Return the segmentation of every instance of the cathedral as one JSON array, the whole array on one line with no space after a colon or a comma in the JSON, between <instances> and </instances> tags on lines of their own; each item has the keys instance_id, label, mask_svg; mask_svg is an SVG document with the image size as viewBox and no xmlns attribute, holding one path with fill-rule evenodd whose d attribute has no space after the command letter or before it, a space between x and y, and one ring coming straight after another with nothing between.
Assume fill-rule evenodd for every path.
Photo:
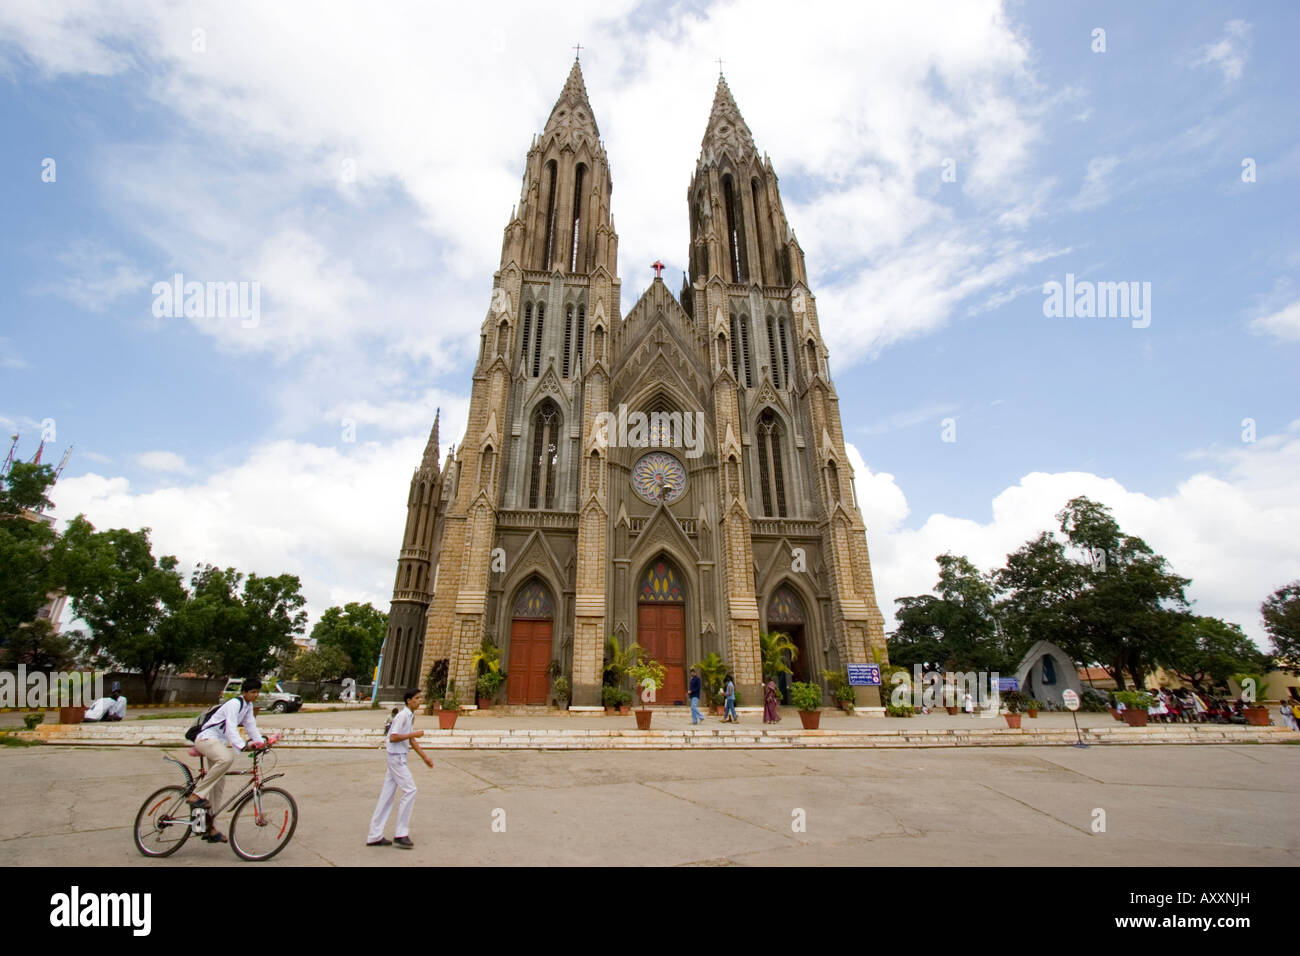
<instances>
[{"instance_id":1,"label":"cathedral","mask_svg":"<svg viewBox=\"0 0 1300 956\"><path fill-rule=\"evenodd\" d=\"M662 266L626 316L621 315L611 171L577 60L557 101L526 156L520 201L505 229L474 370L468 427L461 443L440 464L437 420L411 485L380 677L380 697L423 684L434 663L445 659L463 702L474 698L474 655L485 637L501 648L504 704L545 705L555 676L568 676L574 706L600 705L605 639L640 644L668 673L656 703L684 702L689 668L714 651L726 662L747 705L761 702L760 632L785 632L798 646L793 679L822 682L824 670L887 658L862 517L857 506L838 404L801 249L786 219L772 161L760 153L724 79L720 78L685 203L690 223L689 272L676 298L662 279ZM858 688L859 706L880 705L877 688Z\"/></svg>"}]
</instances>

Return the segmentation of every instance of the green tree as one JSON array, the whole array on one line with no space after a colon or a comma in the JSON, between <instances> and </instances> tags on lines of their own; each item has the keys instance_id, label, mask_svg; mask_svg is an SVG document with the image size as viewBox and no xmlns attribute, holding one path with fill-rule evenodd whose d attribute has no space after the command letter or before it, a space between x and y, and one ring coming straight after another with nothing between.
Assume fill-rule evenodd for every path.
<instances>
[{"instance_id":1,"label":"green tree","mask_svg":"<svg viewBox=\"0 0 1300 956\"><path fill-rule=\"evenodd\" d=\"M774 680L783 674L794 674L791 665L798 655L799 649L790 636L783 632L760 632L759 637L763 681Z\"/></svg>"},{"instance_id":2,"label":"green tree","mask_svg":"<svg viewBox=\"0 0 1300 956\"><path fill-rule=\"evenodd\" d=\"M46 494L55 481L53 471L49 466L14 462L9 472L0 477L0 646L17 637L20 630L31 624L48 601L48 595L60 589L62 583L53 562L52 549L58 536L51 524L40 517L38 513L53 506Z\"/></svg>"},{"instance_id":3,"label":"green tree","mask_svg":"<svg viewBox=\"0 0 1300 956\"><path fill-rule=\"evenodd\" d=\"M935 586L936 595L922 595L899 598L898 626L891 636L889 648L891 662L903 666L924 663L936 664L947 670L1000 670L1006 667L1007 655L1001 645L992 582L965 557L948 554L938 555L939 579Z\"/></svg>"},{"instance_id":4,"label":"green tree","mask_svg":"<svg viewBox=\"0 0 1300 956\"><path fill-rule=\"evenodd\" d=\"M210 675L241 676L261 676L291 654L294 647L293 637L305 631L306 615L298 577L286 574L266 578L251 573L247 578L234 568L219 569L211 565L196 568L192 576L189 599L180 612L182 631L190 636L193 649L192 667Z\"/></svg>"},{"instance_id":5,"label":"green tree","mask_svg":"<svg viewBox=\"0 0 1300 956\"><path fill-rule=\"evenodd\" d=\"M1278 659L1278 666L1293 673L1300 670L1300 579L1279 588L1264 601L1261 607L1264 625L1271 638L1274 651Z\"/></svg>"},{"instance_id":6,"label":"green tree","mask_svg":"<svg viewBox=\"0 0 1300 956\"><path fill-rule=\"evenodd\" d=\"M1048 640L1058 645L1077 661L1089 660L1089 651L1070 613L1072 603L1086 587L1089 567L1067 558L1063 542L1047 530L1008 556L1004 567L995 572L994 585L999 594L998 615L1007 639L1010 663L1017 665L1033 644L1040 640Z\"/></svg>"},{"instance_id":7,"label":"green tree","mask_svg":"<svg viewBox=\"0 0 1300 956\"><path fill-rule=\"evenodd\" d=\"M23 664L29 671L57 671L69 669L75 661L75 654L70 635L56 632L48 619L38 619L28 626L19 629L0 650L0 669L12 670Z\"/></svg>"},{"instance_id":8,"label":"green tree","mask_svg":"<svg viewBox=\"0 0 1300 956\"><path fill-rule=\"evenodd\" d=\"M83 514L73 519L53 550L53 560L66 584L75 614L88 624L90 631L79 642L83 654L94 667L120 667L141 673L149 700L153 701L156 678L164 667L184 663L190 653L189 635L170 620L185 602L186 595L175 556L154 557L147 528L135 532L119 528L97 533Z\"/></svg>"},{"instance_id":9,"label":"green tree","mask_svg":"<svg viewBox=\"0 0 1300 956\"><path fill-rule=\"evenodd\" d=\"M337 679L346 675L350 667L350 662L346 654L336 646L326 645L298 653L287 666L291 679L313 682L315 686L315 696L319 697L321 682Z\"/></svg>"},{"instance_id":10,"label":"green tree","mask_svg":"<svg viewBox=\"0 0 1300 956\"><path fill-rule=\"evenodd\" d=\"M1267 672L1271 667L1270 661L1238 626L1213 617L1187 615L1172 647L1160 662L1201 693L1209 693L1214 687L1227 687L1229 677L1239 673Z\"/></svg>"},{"instance_id":11,"label":"green tree","mask_svg":"<svg viewBox=\"0 0 1300 956\"><path fill-rule=\"evenodd\" d=\"M368 603L350 602L341 608L337 606L327 609L313 627L311 635L318 646L335 646L347 655L351 663L347 674L361 681L370 680L386 635L387 616Z\"/></svg>"}]
</instances>

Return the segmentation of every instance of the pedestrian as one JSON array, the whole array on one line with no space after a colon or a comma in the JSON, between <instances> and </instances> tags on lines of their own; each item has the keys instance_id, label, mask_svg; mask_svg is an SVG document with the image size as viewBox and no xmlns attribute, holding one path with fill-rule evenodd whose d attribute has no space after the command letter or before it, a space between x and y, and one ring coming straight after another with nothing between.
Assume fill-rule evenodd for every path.
<instances>
[{"instance_id":1,"label":"pedestrian","mask_svg":"<svg viewBox=\"0 0 1300 956\"><path fill-rule=\"evenodd\" d=\"M409 836L410 823L417 789L407 765L408 752L412 747L430 769L433 763L417 742L425 731L413 729L414 712L420 707L423 694L418 688L407 689L404 695L405 706L393 720L388 737L387 750L387 772L379 800L371 820L366 846L382 846L395 845L404 849L413 849L414 845ZM383 837L384 828L393 805L395 794L400 787L402 794L398 809L394 840L390 841Z\"/></svg>"},{"instance_id":2,"label":"pedestrian","mask_svg":"<svg viewBox=\"0 0 1300 956\"><path fill-rule=\"evenodd\" d=\"M1280 714L1283 724L1287 729L1294 730L1298 730L1296 719L1293 712L1293 706L1291 702L1284 700L1279 702Z\"/></svg>"},{"instance_id":3,"label":"pedestrian","mask_svg":"<svg viewBox=\"0 0 1300 956\"><path fill-rule=\"evenodd\" d=\"M729 672L724 679L725 708L724 721L738 722L735 710L735 684L732 676Z\"/></svg>"},{"instance_id":4,"label":"pedestrian","mask_svg":"<svg viewBox=\"0 0 1300 956\"><path fill-rule=\"evenodd\" d=\"M780 697L775 681L770 678L764 687L764 723L775 723L780 721L778 706Z\"/></svg>"},{"instance_id":5,"label":"pedestrian","mask_svg":"<svg viewBox=\"0 0 1300 956\"><path fill-rule=\"evenodd\" d=\"M692 725L702 723L705 719L699 710L699 701L701 694L701 680L696 668L690 669L689 693Z\"/></svg>"},{"instance_id":6,"label":"pedestrian","mask_svg":"<svg viewBox=\"0 0 1300 956\"><path fill-rule=\"evenodd\" d=\"M974 714L974 699L970 693L966 693L964 696L964 711L968 714Z\"/></svg>"}]
</instances>

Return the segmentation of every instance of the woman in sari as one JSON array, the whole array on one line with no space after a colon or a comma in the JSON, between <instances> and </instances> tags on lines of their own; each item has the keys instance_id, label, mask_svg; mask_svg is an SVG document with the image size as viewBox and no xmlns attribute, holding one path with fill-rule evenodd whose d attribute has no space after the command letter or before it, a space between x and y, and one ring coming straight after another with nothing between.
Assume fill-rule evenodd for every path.
<instances>
[{"instance_id":1,"label":"woman in sari","mask_svg":"<svg viewBox=\"0 0 1300 956\"><path fill-rule=\"evenodd\" d=\"M777 710L779 700L779 693L774 679L769 679L764 688L764 723L774 723L781 720Z\"/></svg>"}]
</instances>

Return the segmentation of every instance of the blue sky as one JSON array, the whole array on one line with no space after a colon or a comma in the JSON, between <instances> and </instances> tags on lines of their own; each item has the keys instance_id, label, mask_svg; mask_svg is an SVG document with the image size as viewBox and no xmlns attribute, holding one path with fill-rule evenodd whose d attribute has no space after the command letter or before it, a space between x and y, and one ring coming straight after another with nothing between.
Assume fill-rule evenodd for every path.
<instances>
[{"instance_id":1,"label":"blue sky","mask_svg":"<svg viewBox=\"0 0 1300 956\"><path fill-rule=\"evenodd\" d=\"M302 574L314 617L330 603L361 599L386 608L409 475L439 405L444 445L462 439L473 355L529 140L542 126L581 40L586 83L611 162L625 309L649 283L655 257L679 277L688 241L685 197L723 56L729 84L758 144L777 168L788 216L804 248L856 468L882 610L934 583L934 555L950 548L992 568L1076 493L1100 498L1190 578L1198 609L1237 621L1259 638L1258 602L1300 572L1300 388L1300 137L1294 99L1300 73L1288 45L1300 32L1300 9L1288 4L917 4L863 10L744 1L708 5L570 4L561 18L540 18L529 5L455 12L391 5L359 15L349 7L52 3L0 12L1 232L0 425L21 432L24 458L34 453L43 418L55 420L54 456L77 444L55 497L61 518L84 510L97 525L151 526L158 550L260 572ZM178 272L198 281L259 281L263 298L256 328L232 319L155 318L151 287ZM1150 327L1121 318L1045 318L1043 285L1071 273L1079 280L1151 283ZM342 420L356 422L356 441L343 441ZM954 420L956 441L941 441L945 418ZM46 157L56 161L54 182L41 180Z\"/></svg>"}]
</instances>

